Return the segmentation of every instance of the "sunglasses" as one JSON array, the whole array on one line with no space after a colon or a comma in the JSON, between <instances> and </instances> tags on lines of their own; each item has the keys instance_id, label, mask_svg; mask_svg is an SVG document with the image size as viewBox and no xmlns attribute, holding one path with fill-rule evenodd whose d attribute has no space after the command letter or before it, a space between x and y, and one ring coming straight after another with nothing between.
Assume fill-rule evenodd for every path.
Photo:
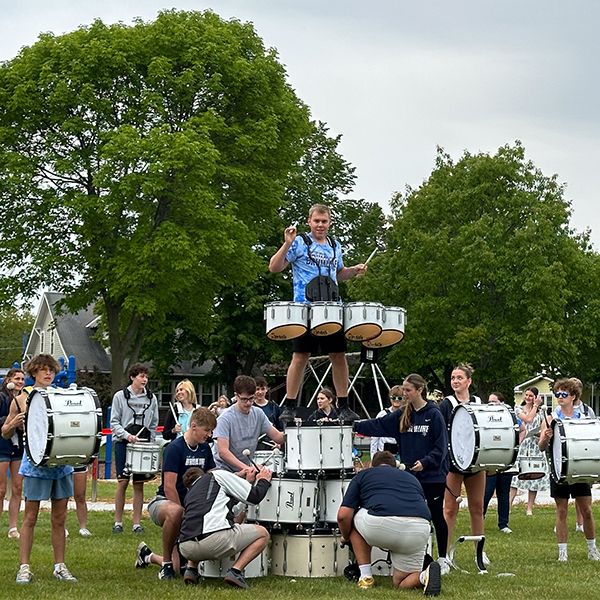
<instances>
[{"instance_id":1,"label":"sunglasses","mask_svg":"<svg viewBox=\"0 0 600 600\"><path fill-rule=\"evenodd\" d=\"M553 395L557 398L565 399L570 395L569 392L565 391L555 391Z\"/></svg>"},{"instance_id":2,"label":"sunglasses","mask_svg":"<svg viewBox=\"0 0 600 600\"><path fill-rule=\"evenodd\" d=\"M400 401L402 400L402 396L392 395L391 397L390 395L390 400L393 401Z\"/></svg>"}]
</instances>

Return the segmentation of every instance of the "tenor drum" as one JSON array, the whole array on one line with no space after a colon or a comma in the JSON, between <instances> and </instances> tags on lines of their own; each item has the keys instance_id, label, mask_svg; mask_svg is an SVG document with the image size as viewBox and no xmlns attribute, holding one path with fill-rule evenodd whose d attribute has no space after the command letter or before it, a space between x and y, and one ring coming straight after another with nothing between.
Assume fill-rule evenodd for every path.
<instances>
[{"instance_id":1,"label":"tenor drum","mask_svg":"<svg viewBox=\"0 0 600 600\"><path fill-rule=\"evenodd\" d=\"M383 328L383 305L379 303L358 302L346 304L344 308L344 330L345 336L348 340L362 342L373 339L379 335Z\"/></svg>"},{"instance_id":2,"label":"tenor drum","mask_svg":"<svg viewBox=\"0 0 600 600\"><path fill-rule=\"evenodd\" d=\"M291 534L285 533L272 535L271 561L271 574L298 577L333 577L342 575L344 567L349 563L349 549L347 545L343 548L340 547L340 539L338 535L332 533L326 534L316 534L311 531L307 533L300 533Z\"/></svg>"},{"instance_id":3,"label":"tenor drum","mask_svg":"<svg viewBox=\"0 0 600 600\"><path fill-rule=\"evenodd\" d=\"M321 522L337 525L337 514L342 502L344 495L351 480L352 474L348 478L338 479L328 478L319 480L319 513Z\"/></svg>"},{"instance_id":4,"label":"tenor drum","mask_svg":"<svg viewBox=\"0 0 600 600\"><path fill-rule=\"evenodd\" d=\"M454 466L462 472L476 472L482 470L495 471L504 471L511 467L517 458L518 448L518 425L513 411L506 406L500 405L459 404L453 411L450 422L450 438L449 443L450 457Z\"/></svg>"},{"instance_id":5,"label":"tenor drum","mask_svg":"<svg viewBox=\"0 0 600 600\"><path fill-rule=\"evenodd\" d=\"M558 484L569 484L583 482L591 483L600 479L600 421L596 419L576 419L563 421L559 420L554 421L553 437L551 447L551 475Z\"/></svg>"},{"instance_id":6,"label":"tenor drum","mask_svg":"<svg viewBox=\"0 0 600 600\"><path fill-rule=\"evenodd\" d=\"M327 336L335 334L342 329L343 323L343 305L338 303L328 302L313 302L310 307L309 314L310 330L313 336Z\"/></svg>"},{"instance_id":7,"label":"tenor drum","mask_svg":"<svg viewBox=\"0 0 600 600\"><path fill-rule=\"evenodd\" d=\"M518 462L519 468L518 479L523 480L535 480L543 478L547 471L548 467L546 459L543 457L520 457Z\"/></svg>"},{"instance_id":8,"label":"tenor drum","mask_svg":"<svg viewBox=\"0 0 600 600\"><path fill-rule=\"evenodd\" d=\"M308 314L308 305L294 302L272 302L265 305L266 334L269 339L280 341L290 340L301 336L307 332Z\"/></svg>"},{"instance_id":9,"label":"tenor drum","mask_svg":"<svg viewBox=\"0 0 600 600\"><path fill-rule=\"evenodd\" d=\"M58 388L34 388L29 395L27 402L28 407L25 420L25 447L29 461L36 466L52 467L60 465L80 466L89 464L98 454L102 436L102 412L96 393L88 388L78 388L74 387L66 389Z\"/></svg>"},{"instance_id":10,"label":"tenor drum","mask_svg":"<svg viewBox=\"0 0 600 600\"><path fill-rule=\"evenodd\" d=\"M248 505L248 519L272 524L275 528L284 525L314 525L317 518L318 494L318 484L316 477L295 479L278 477L271 480L271 485L264 498L259 505Z\"/></svg>"},{"instance_id":11,"label":"tenor drum","mask_svg":"<svg viewBox=\"0 0 600 600\"><path fill-rule=\"evenodd\" d=\"M353 469L352 447L353 434L351 425L325 425L295 426L286 428L286 467L288 471L302 471L343 470Z\"/></svg>"},{"instance_id":12,"label":"tenor drum","mask_svg":"<svg viewBox=\"0 0 600 600\"><path fill-rule=\"evenodd\" d=\"M382 317L382 331L377 337L363 342L364 346L370 348L378 348L389 347L402 341L404 334L406 318L406 312L404 308L398 307L384 307Z\"/></svg>"},{"instance_id":13,"label":"tenor drum","mask_svg":"<svg viewBox=\"0 0 600 600\"><path fill-rule=\"evenodd\" d=\"M200 561L198 565L198 571L201 576L207 578L222 578L233 565L238 557L235 555L213 560ZM244 571L244 578L254 578L266 576L268 575L270 561L267 547L264 551L247 565Z\"/></svg>"},{"instance_id":14,"label":"tenor drum","mask_svg":"<svg viewBox=\"0 0 600 600\"><path fill-rule=\"evenodd\" d=\"M124 473L152 475L160 472L160 445L148 442L137 442L135 443L128 443L126 447L126 460L124 468Z\"/></svg>"},{"instance_id":15,"label":"tenor drum","mask_svg":"<svg viewBox=\"0 0 600 600\"><path fill-rule=\"evenodd\" d=\"M268 450L258 450L254 452L253 459L257 465L262 465L272 471L274 475L282 475L286 472L285 463L285 456L281 453L274 453Z\"/></svg>"}]
</instances>

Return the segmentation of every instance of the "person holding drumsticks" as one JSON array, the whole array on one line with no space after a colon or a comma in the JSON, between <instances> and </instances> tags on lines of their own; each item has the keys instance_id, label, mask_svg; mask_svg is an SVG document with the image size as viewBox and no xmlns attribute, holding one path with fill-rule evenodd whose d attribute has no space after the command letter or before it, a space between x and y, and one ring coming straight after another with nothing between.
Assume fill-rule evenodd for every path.
<instances>
[{"instance_id":1,"label":"person holding drumsticks","mask_svg":"<svg viewBox=\"0 0 600 600\"><path fill-rule=\"evenodd\" d=\"M173 440L183 435L188 428L190 418L194 410L198 408L196 392L193 383L188 379L184 379L177 384L175 394L176 403L170 403L170 409L166 415L162 435L164 440Z\"/></svg>"},{"instance_id":2,"label":"person holding drumsticks","mask_svg":"<svg viewBox=\"0 0 600 600\"><path fill-rule=\"evenodd\" d=\"M595 532L595 524L592 512L592 497L590 484L586 483L560 484L551 479L550 484L550 494L555 499L556 515L556 534L558 546L558 561L565 563L568 559L567 541L568 537L567 517L569 498L574 498L575 502L579 507L583 520L583 527L588 549L588 559L594 561L600 561L600 553L596 547ZM562 421L582 418L582 414L576 410L574 405L579 399L580 388L572 379L559 379L554 383L553 390L558 405L552 414L553 419ZM553 428L545 417L541 423L539 449L546 452L553 437Z\"/></svg>"},{"instance_id":3,"label":"person holding drumsticks","mask_svg":"<svg viewBox=\"0 0 600 600\"><path fill-rule=\"evenodd\" d=\"M155 395L147 389L148 377L148 367L138 363L133 365L129 370L128 374L130 385L116 393L113 397L110 422L114 443L115 463L117 479L117 489L115 499L115 522L112 530L116 535L123 532L122 518L125 502L125 497L130 478L129 473L124 472L126 460L126 444L144 441L154 441L159 417L157 400ZM132 532L141 534L144 530L141 524L143 501L143 484L155 475L133 474L133 521Z\"/></svg>"},{"instance_id":4,"label":"person holding drumsticks","mask_svg":"<svg viewBox=\"0 0 600 600\"><path fill-rule=\"evenodd\" d=\"M467 495L472 535L484 535L484 519L483 508L486 480L486 471L470 472L463 472L450 463L446 483L446 487L444 499L444 514L448 527L448 539L451 540L458 513L461 494L461 488L464 483ZM451 373L451 386L454 394L444 398L440 404L439 408L447 425L450 424L452 412L458 404L481 404L481 399L469 392L473 371L469 365L457 365ZM483 556L484 565L489 565L489 560L484 551Z\"/></svg>"},{"instance_id":5,"label":"person holding drumsticks","mask_svg":"<svg viewBox=\"0 0 600 600\"><path fill-rule=\"evenodd\" d=\"M270 259L269 271L275 273L281 272L291 264L295 302L306 303L321 301L341 302L337 281L342 281L365 274L367 268L366 264L359 264L349 267L344 267L341 244L327 235L331 224L331 210L323 204L315 204L310 208L308 218L309 234L298 235L295 226L287 227L284 232L284 243ZM301 383L310 355L320 351L328 354L331 362L333 382L338 400L339 417L343 420L355 420L359 417L348 406L348 366L346 358L347 344L344 334L341 329L338 333L322 337L314 336L309 332L293 340L293 355L287 372L286 387L286 407L280 419L287 421L294 420L293 408L296 402Z\"/></svg>"},{"instance_id":6,"label":"person holding drumsticks","mask_svg":"<svg viewBox=\"0 0 600 600\"><path fill-rule=\"evenodd\" d=\"M25 375L23 370L16 368L12 368L7 373L0 389L0 423L2 436L0 440L0 515L2 514L9 473L11 482L11 497L9 503L8 516L9 522L8 537L17 540L20 536L18 529L18 515L20 508L22 493L22 477L19 473L23 451L23 433L24 417L26 410L26 396L22 392L25 381Z\"/></svg>"},{"instance_id":7,"label":"person holding drumsticks","mask_svg":"<svg viewBox=\"0 0 600 600\"><path fill-rule=\"evenodd\" d=\"M25 507L20 539L20 567L16 577L16 584L30 584L34 578L29 564L34 538L34 531L38 516L41 500L51 500L51 538L54 555L54 577L60 581L77 582L76 578L70 573L64 562L66 542L65 526L68 501L73 494L73 467L66 465L54 467L38 467L30 463L26 452L23 457L19 473L24 477L23 490L25 498ZM60 368L56 360L49 354L38 354L27 363L26 371L35 381L34 388L43 389L49 388Z\"/></svg>"}]
</instances>

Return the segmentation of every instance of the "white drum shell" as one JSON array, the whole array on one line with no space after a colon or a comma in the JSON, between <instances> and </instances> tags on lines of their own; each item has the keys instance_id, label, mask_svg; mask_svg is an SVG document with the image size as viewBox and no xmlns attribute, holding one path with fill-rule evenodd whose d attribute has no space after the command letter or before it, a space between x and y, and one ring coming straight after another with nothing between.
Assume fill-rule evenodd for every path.
<instances>
[{"instance_id":1,"label":"white drum shell","mask_svg":"<svg viewBox=\"0 0 600 600\"><path fill-rule=\"evenodd\" d=\"M321 521L329 523L337 524L337 514L346 491L352 477L343 479L321 479L319 482L319 512Z\"/></svg>"},{"instance_id":2,"label":"white drum shell","mask_svg":"<svg viewBox=\"0 0 600 600\"><path fill-rule=\"evenodd\" d=\"M354 303L349 303L344 306L344 330L345 336L348 340L362 342L375 338L380 334L383 328L383 306L379 303L358 302Z\"/></svg>"},{"instance_id":3,"label":"white drum shell","mask_svg":"<svg viewBox=\"0 0 600 600\"><path fill-rule=\"evenodd\" d=\"M25 446L29 460L33 465L49 467L64 465L80 466L89 464L98 453L101 439L102 413L98 399L94 391L89 388L73 388L64 389L60 388L33 389L28 398L28 407L25 424Z\"/></svg>"},{"instance_id":4,"label":"white drum shell","mask_svg":"<svg viewBox=\"0 0 600 600\"><path fill-rule=\"evenodd\" d=\"M274 475L282 475L286 472L285 461L285 457L283 453L275 454L269 450L258 450L254 452L253 460L258 466L263 465L267 468L272 471Z\"/></svg>"},{"instance_id":5,"label":"white drum shell","mask_svg":"<svg viewBox=\"0 0 600 600\"><path fill-rule=\"evenodd\" d=\"M551 447L552 466L551 473L554 480L561 484L567 483L569 484L581 482L586 483L591 483L600 479L600 421L596 419L575 419L566 421L555 420Z\"/></svg>"},{"instance_id":6,"label":"white drum shell","mask_svg":"<svg viewBox=\"0 0 600 600\"><path fill-rule=\"evenodd\" d=\"M519 459L519 470L518 479L523 480L534 480L543 478L548 469L547 461L543 458L530 458L524 457Z\"/></svg>"},{"instance_id":7,"label":"white drum shell","mask_svg":"<svg viewBox=\"0 0 600 600\"><path fill-rule=\"evenodd\" d=\"M124 471L131 474L142 474L151 475L160 472L160 445L148 442L137 442L135 443L128 443L126 447L126 459Z\"/></svg>"},{"instance_id":8,"label":"white drum shell","mask_svg":"<svg viewBox=\"0 0 600 600\"><path fill-rule=\"evenodd\" d=\"M327 336L332 335L341 330L343 325L344 311L342 304L330 302L315 302L310 305L309 316L310 330L312 335L317 336Z\"/></svg>"},{"instance_id":9,"label":"white drum shell","mask_svg":"<svg viewBox=\"0 0 600 600\"><path fill-rule=\"evenodd\" d=\"M272 535L271 562L271 574L298 577L335 577L343 574L343 570L349 561L349 549L347 545L343 548L340 547L339 538L336 534L324 535L293 535L285 533Z\"/></svg>"},{"instance_id":10,"label":"white drum shell","mask_svg":"<svg viewBox=\"0 0 600 600\"><path fill-rule=\"evenodd\" d=\"M277 341L281 341L290 340L301 336L307 332L308 328L308 307L306 304L293 302L273 302L265 304L266 333L268 338Z\"/></svg>"},{"instance_id":11,"label":"white drum shell","mask_svg":"<svg viewBox=\"0 0 600 600\"><path fill-rule=\"evenodd\" d=\"M233 565L238 555L233 555L214 560L200 561L198 565L198 571L201 576L207 578L220 578L224 577L226 573ZM254 578L266 576L268 575L270 563L269 554L269 546L264 551L247 565L244 571L244 578Z\"/></svg>"},{"instance_id":12,"label":"white drum shell","mask_svg":"<svg viewBox=\"0 0 600 600\"><path fill-rule=\"evenodd\" d=\"M482 470L506 470L516 461L518 449L518 428L513 411L504 405L459 404L455 409L451 417L449 443L451 461L456 468L465 472L474 472Z\"/></svg>"},{"instance_id":13,"label":"white drum shell","mask_svg":"<svg viewBox=\"0 0 600 600\"><path fill-rule=\"evenodd\" d=\"M352 455L353 439L352 425L324 425L322 426L315 426L287 427L286 432L286 467L288 471L312 471L346 469L351 469L353 465Z\"/></svg>"},{"instance_id":14,"label":"white drum shell","mask_svg":"<svg viewBox=\"0 0 600 600\"><path fill-rule=\"evenodd\" d=\"M379 348L388 347L398 343L403 340L406 321L406 312L404 308L400 307L384 307L382 317L382 331L377 337L363 342L364 346L370 348Z\"/></svg>"},{"instance_id":15,"label":"white drum shell","mask_svg":"<svg viewBox=\"0 0 600 600\"><path fill-rule=\"evenodd\" d=\"M316 521L318 501L318 483L316 479L292 479L276 477L271 479L271 485L264 498L259 505L248 505L248 519L271 523L275 525L286 524L312 525Z\"/></svg>"}]
</instances>

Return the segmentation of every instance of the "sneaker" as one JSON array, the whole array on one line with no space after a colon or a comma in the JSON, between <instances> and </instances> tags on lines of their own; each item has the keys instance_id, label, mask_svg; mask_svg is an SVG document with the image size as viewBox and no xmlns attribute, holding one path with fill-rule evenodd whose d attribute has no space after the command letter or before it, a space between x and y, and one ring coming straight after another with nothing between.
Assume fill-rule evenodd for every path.
<instances>
[{"instance_id":1,"label":"sneaker","mask_svg":"<svg viewBox=\"0 0 600 600\"><path fill-rule=\"evenodd\" d=\"M17 574L16 579L16 584L28 584L32 582L33 578L33 574L30 569L28 564L22 564Z\"/></svg>"},{"instance_id":2,"label":"sneaker","mask_svg":"<svg viewBox=\"0 0 600 600\"><path fill-rule=\"evenodd\" d=\"M366 589L370 588L374 586L374 579L371 575L366 577L362 577L358 580L358 584L357 584L360 589Z\"/></svg>"},{"instance_id":3,"label":"sneaker","mask_svg":"<svg viewBox=\"0 0 600 600\"><path fill-rule=\"evenodd\" d=\"M489 566L491 563L491 562L487 555L485 551L482 552L482 557L483 563L485 566Z\"/></svg>"},{"instance_id":4,"label":"sneaker","mask_svg":"<svg viewBox=\"0 0 600 600\"><path fill-rule=\"evenodd\" d=\"M566 550L559 550L559 554L558 559L559 562L567 562L568 560L568 555Z\"/></svg>"},{"instance_id":5,"label":"sneaker","mask_svg":"<svg viewBox=\"0 0 600 600\"><path fill-rule=\"evenodd\" d=\"M440 572L442 576L449 574L449 573L451 569L451 564L449 560L445 557L439 557L437 561L440 567Z\"/></svg>"},{"instance_id":6,"label":"sneaker","mask_svg":"<svg viewBox=\"0 0 600 600\"><path fill-rule=\"evenodd\" d=\"M142 541L138 546L136 551L136 555L135 568L146 568L149 564L149 558L152 552L148 545Z\"/></svg>"},{"instance_id":7,"label":"sneaker","mask_svg":"<svg viewBox=\"0 0 600 600\"><path fill-rule=\"evenodd\" d=\"M176 574L173 567L172 563L167 563L162 566L158 574L158 578L162 580L172 580L176 578Z\"/></svg>"},{"instance_id":8,"label":"sneaker","mask_svg":"<svg viewBox=\"0 0 600 600\"><path fill-rule=\"evenodd\" d=\"M73 582L77 582L77 579L70 573L68 569L64 563L60 563L56 569L55 567L54 574L55 578L61 581Z\"/></svg>"},{"instance_id":9,"label":"sneaker","mask_svg":"<svg viewBox=\"0 0 600 600\"><path fill-rule=\"evenodd\" d=\"M441 569L438 562L432 562L425 572L423 584L424 585L423 592L425 596L436 596L440 594L441 588Z\"/></svg>"},{"instance_id":10,"label":"sneaker","mask_svg":"<svg viewBox=\"0 0 600 600\"><path fill-rule=\"evenodd\" d=\"M80 528L79 530L79 534L81 537L88 538L92 536L91 532L86 528Z\"/></svg>"},{"instance_id":11,"label":"sneaker","mask_svg":"<svg viewBox=\"0 0 600 600\"><path fill-rule=\"evenodd\" d=\"M132 532L135 534L140 534L144 532L144 528L139 524L134 524L132 527Z\"/></svg>"},{"instance_id":12,"label":"sneaker","mask_svg":"<svg viewBox=\"0 0 600 600\"><path fill-rule=\"evenodd\" d=\"M223 580L230 585L238 587L244 589L248 589L249 587L242 573L235 572L230 568L227 572Z\"/></svg>"},{"instance_id":13,"label":"sneaker","mask_svg":"<svg viewBox=\"0 0 600 600\"><path fill-rule=\"evenodd\" d=\"M341 422L346 422L348 423L360 420L360 416L353 411L347 406L343 406L338 412L338 417Z\"/></svg>"},{"instance_id":14,"label":"sneaker","mask_svg":"<svg viewBox=\"0 0 600 600\"><path fill-rule=\"evenodd\" d=\"M8 538L14 539L18 539L20 538L20 534L17 528L15 527L13 527L8 530Z\"/></svg>"},{"instance_id":15,"label":"sneaker","mask_svg":"<svg viewBox=\"0 0 600 600\"><path fill-rule=\"evenodd\" d=\"M597 548L598 547L594 547L590 549L588 549L588 559L594 561L600 561L600 553Z\"/></svg>"},{"instance_id":16,"label":"sneaker","mask_svg":"<svg viewBox=\"0 0 600 600\"><path fill-rule=\"evenodd\" d=\"M120 524L115 524L112 529L112 533L115 534L119 534L123 533L123 526Z\"/></svg>"},{"instance_id":17,"label":"sneaker","mask_svg":"<svg viewBox=\"0 0 600 600\"><path fill-rule=\"evenodd\" d=\"M198 585L199 581L199 577L197 568L187 567L184 572L183 576L184 584L189 585Z\"/></svg>"},{"instance_id":18,"label":"sneaker","mask_svg":"<svg viewBox=\"0 0 600 600\"><path fill-rule=\"evenodd\" d=\"M67 528L65 528L65 538L68 538L69 536L69 532Z\"/></svg>"},{"instance_id":19,"label":"sneaker","mask_svg":"<svg viewBox=\"0 0 600 600\"><path fill-rule=\"evenodd\" d=\"M575 532L579 532L583 533L584 531L583 524L577 523L576 522Z\"/></svg>"},{"instance_id":20,"label":"sneaker","mask_svg":"<svg viewBox=\"0 0 600 600\"><path fill-rule=\"evenodd\" d=\"M512 529L511 529L507 526L507 527L502 528L501 527L500 532L507 534L511 534L512 533Z\"/></svg>"}]
</instances>

